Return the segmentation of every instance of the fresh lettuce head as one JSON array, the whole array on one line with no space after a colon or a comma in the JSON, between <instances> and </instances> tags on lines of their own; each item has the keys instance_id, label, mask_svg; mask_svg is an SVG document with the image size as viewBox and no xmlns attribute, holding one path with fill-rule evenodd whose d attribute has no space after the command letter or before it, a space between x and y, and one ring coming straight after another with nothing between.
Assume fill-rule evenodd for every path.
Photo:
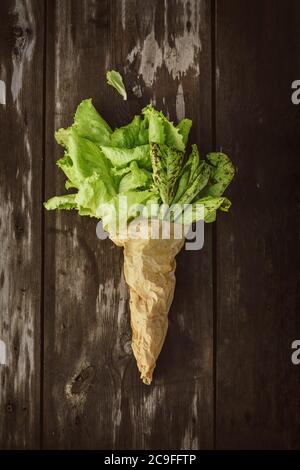
<instances>
[{"instance_id":1,"label":"fresh lettuce head","mask_svg":"<svg viewBox=\"0 0 300 470\"><path fill-rule=\"evenodd\" d=\"M199 204L204 208L204 221L213 222L216 218L217 210L228 211L232 203L222 195L234 177L234 167L228 156L223 153L209 153L205 160L200 157L197 146L193 144L188 152L188 137L193 122L189 119L185 118L175 125L160 111L149 105L144 108L140 116L134 116L131 122L119 128L113 130L95 109L91 99L81 101L76 111L73 124L68 129L59 129L55 135L57 141L64 149L64 156L58 160L57 165L65 173L66 179L65 187L70 193L49 199L45 204L46 209L76 209L80 214L102 219L104 228L111 233L116 232L116 217L122 225L141 215L141 205L148 206L154 203L158 206L162 204L179 207L190 203L189 224L203 218L203 211L199 211ZM127 96L121 75L116 71L107 72L108 83L116 88L125 100ZM124 198L126 198L126 211L124 205ZM177 209L176 218L180 215Z\"/></svg>"}]
</instances>

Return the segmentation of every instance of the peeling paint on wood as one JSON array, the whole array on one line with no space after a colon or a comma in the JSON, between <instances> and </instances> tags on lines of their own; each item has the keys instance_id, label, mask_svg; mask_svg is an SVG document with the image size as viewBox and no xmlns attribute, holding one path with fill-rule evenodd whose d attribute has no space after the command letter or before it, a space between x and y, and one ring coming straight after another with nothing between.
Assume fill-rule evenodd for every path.
<instances>
[{"instance_id":1,"label":"peeling paint on wood","mask_svg":"<svg viewBox=\"0 0 300 470\"><path fill-rule=\"evenodd\" d=\"M1 104L5 106L6 104L6 85L4 81L2 80L0 80L0 104Z\"/></svg>"},{"instance_id":2,"label":"peeling paint on wood","mask_svg":"<svg viewBox=\"0 0 300 470\"><path fill-rule=\"evenodd\" d=\"M6 360L6 345L4 341L2 340L0 340L0 365L6 365L7 361Z\"/></svg>"},{"instance_id":3,"label":"peeling paint on wood","mask_svg":"<svg viewBox=\"0 0 300 470\"><path fill-rule=\"evenodd\" d=\"M140 63L139 68L139 73L148 87L153 86L158 73L163 67L166 68L170 76L173 80L180 79L188 74L195 74L196 76L200 73L199 62L199 55L201 51L200 28L201 18L199 4L199 0L187 0L181 2L182 6L182 14L178 16L178 32L170 41L168 26L168 10L174 10L174 6L165 1L164 6L164 36L161 42L156 38L154 22L152 20L152 28L149 34L142 40L138 39L137 43L134 47L128 54L126 59L129 64L131 64L138 59ZM153 20L155 15L155 8L153 14ZM161 8L161 2L158 7Z\"/></svg>"},{"instance_id":4,"label":"peeling paint on wood","mask_svg":"<svg viewBox=\"0 0 300 470\"><path fill-rule=\"evenodd\" d=\"M178 121L184 118L186 114L185 113L185 104L183 88L181 82L178 87L176 98L176 113L177 119Z\"/></svg>"}]
</instances>

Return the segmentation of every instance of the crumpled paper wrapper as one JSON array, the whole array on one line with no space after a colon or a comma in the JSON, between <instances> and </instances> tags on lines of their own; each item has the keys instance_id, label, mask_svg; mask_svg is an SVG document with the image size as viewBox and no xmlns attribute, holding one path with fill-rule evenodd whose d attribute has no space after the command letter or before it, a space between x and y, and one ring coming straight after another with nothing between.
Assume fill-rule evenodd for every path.
<instances>
[{"instance_id":1,"label":"crumpled paper wrapper","mask_svg":"<svg viewBox=\"0 0 300 470\"><path fill-rule=\"evenodd\" d=\"M165 339L168 327L168 313L173 299L175 287L175 272L176 264L175 257L182 247L185 239L181 226L160 221L152 221L152 229L149 220L143 220L135 224L134 235L130 234L110 237L115 244L124 248L124 275L130 291L130 302L132 337L132 348L142 380L146 385L151 383L154 369ZM170 232L170 239L163 239L163 229Z\"/></svg>"}]
</instances>

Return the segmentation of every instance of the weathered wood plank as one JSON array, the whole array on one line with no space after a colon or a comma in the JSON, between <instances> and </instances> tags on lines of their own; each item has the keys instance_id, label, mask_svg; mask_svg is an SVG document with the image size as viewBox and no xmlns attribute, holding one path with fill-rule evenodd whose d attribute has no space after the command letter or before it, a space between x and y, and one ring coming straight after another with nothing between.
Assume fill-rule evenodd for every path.
<instances>
[{"instance_id":1,"label":"weathered wood plank","mask_svg":"<svg viewBox=\"0 0 300 470\"><path fill-rule=\"evenodd\" d=\"M170 313L170 325L168 335L156 369L154 386L148 388L136 383L136 372L134 362L130 364L130 370L123 380L123 394L126 408L122 410L123 420L119 429L118 442L124 448L132 446L146 448L202 448L211 447L213 438L212 343L212 283L210 227L207 227L205 249L198 252L182 252L178 257L176 294ZM192 140L198 143L202 152L208 151L211 143L210 113L211 86L210 67L210 13L209 2L186 1L150 2L125 2L125 26L120 49L117 32L120 28L120 19L115 26L113 50L116 64L125 64L124 71L134 93L141 92L147 103L150 99L154 105L168 113L171 119L177 120L186 115L193 119ZM126 432L127 422L131 423L131 435ZM131 110L126 114L129 120Z\"/></svg>"},{"instance_id":2,"label":"weathered wood plank","mask_svg":"<svg viewBox=\"0 0 300 470\"><path fill-rule=\"evenodd\" d=\"M233 207L229 216L221 218L218 223L218 350L217 372L218 378L217 415L217 448L300 448L299 398L300 380L299 370L291 362L291 342L300 335L298 258L299 228L296 203L298 192L300 109L291 103L291 83L300 75L299 2L251 1L245 9L244 1L217 2L217 142L233 157L238 169L238 174L230 192L233 202Z\"/></svg>"},{"instance_id":3,"label":"weathered wood plank","mask_svg":"<svg viewBox=\"0 0 300 470\"><path fill-rule=\"evenodd\" d=\"M141 384L131 350L127 289L122 276L123 253L109 241L98 241L95 233L96 221L78 217L74 212L46 215L46 264L44 422L45 426L45 446L51 448L203 448L212 446L213 427L212 378L212 300L211 237L208 229L205 249L200 252L184 252L178 257L177 290L170 317L170 330L158 364L153 385L149 387ZM176 119L185 114L194 119L193 139L199 143L202 153L210 148L211 133L210 124L210 20L209 1L166 1L67 1L63 0L48 4L47 140L46 196L64 192L62 179L53 162L62 154L53 140L54 129L70 123L77 105L82 98L93 97L96 106L112 125L123 124L150 99ZM129 102L123 103L115 92L106 87L104 73L112 67L121 71L129 88Z\"/></svg>"},{"instance_id":4,"label":"weathered wood plank","mask_svg":"<svg viewBox=\"0 0 300 470\"><path fill-rule=\"evenodd\" d=\"M40 387L40 297L41 275L41 243L42 166L43 146L43 45L44 5L41 1L1 1L0 6L1 27L0 32L0 78L5 84L5 94L1 96L0 113L1 156L0 161L0 236L1 242L0 261L0 338L6 344L6 365L0 365L0 448L35 448L39 446Z\"/></svg>"}]
</instances>

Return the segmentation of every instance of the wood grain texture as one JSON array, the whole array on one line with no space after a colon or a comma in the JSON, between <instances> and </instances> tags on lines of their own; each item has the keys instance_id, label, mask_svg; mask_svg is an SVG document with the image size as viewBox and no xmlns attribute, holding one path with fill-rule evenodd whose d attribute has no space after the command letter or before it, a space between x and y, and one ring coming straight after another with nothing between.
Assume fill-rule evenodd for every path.
<instances>
[{"instance_id":1,"label":"wood grain texture","mask_svg":"<svg viewBox=\"0 0 300 470\"><path fill-rule=\"evenodd\" d=\"M255 0L245 6L241 0L41 0L0 1L0 36L0 340L6 344L6 365L0 363L0 449L26 448L71 449L185 449L300 448L299 371L291 362L292 341L299 338L299 224L297 220L299 193L298 139L300 124L299 108L291 103L291 83L300 77L299 1ZM182 251L177 259L177 287L170 315L169 332L150 387L141 383L132 352L127 288L123 278L123 253L108 240L101 241L96 238L96 220L77 216L76 212L42 212L42 198L65 192L63 175L54 164L63 151L54 141L54 130L70 124L79 101L89 97L112 126L121 126L150 101L176 121L185 115L194 119L191 140L198 143L202 155L211 150L213 141L233 158L238 174L228 193L234 204L229 214L220 214L214 229L207 225L203 251ZM113 68L123 74L129 98L126 103L105 82L105 72ZM46 146L45 170L43 166L44 142Z\"/></svg>"},{"instance_id":2,"label":"wood grain texture","mask_svg":"<svg viewBox=\"0 0 300 470\"><path fill-rule=\"evenodd\" d=\"M6 96L0 105L0 133L1 147L0 172L0 339L6 343L6 365L0 365L0 448L35 448L39 446L40 398L40 327L41 237L43 124L43 73L44 7L41 1L1 1L0 6L1 27L0 32L0 79L5 83Z\"/></svg>"},{"instance_id":3,"label":"wood grain texture","mask_svg":"<svg viewBox=\"0 0 300 470\"><path fill-rule=\"evenodd\" d=\"M44 417L44 444L46 448L208 448L212 446L213 426L212 357L212 295L211 236L208 228L205 250L198 252L184 252L178 257L177 290L170 316L169 333L155 373L154 384L149 388L140 382L130 345L131 332L129 324L128 293L122 274L123 254L109 240L100 241L95 237L96 221L80 217L73 213L52 213L46 215L45 306ZM63 179L53 164L62 152L53 140L54 129L69 124L81 99L91 96L103 116L114 126L126 122L150 100L176 120L186 114L194 120L193 140L198 142L202 152L209 151L211 142L210 17L209 2L203 1L94 1L48 1L47 68L47 137L46 196L64 192ZM129 102L122 102L116 92L105 85L105 71L114 67L122 72L129 91Z\"/></svg>"},{"instance_id":4,"label":"wood grain texture","mask_svg":"<svg viewBox=\"0 0 300 470\"><path fill-rule=\"evenodd\" d=\"M300 336L298 255L299 231L297 204L299 196L299 139L300 117L299 108L291 103L291 82L300 76L299 31L300 4L296 1L276 2L266 0L249 2L247 9L242 1L232 0L228 2L218 1L216 18L217 34L217 141L232 157L237 167L238 173L230 194L234 204L230 215L218 221L218 280L217 285L218 303L217 418L217 448L300 448L299 396L300 378L298 368L291 363L291 342Z\"/></svg>"}]
</instances>

